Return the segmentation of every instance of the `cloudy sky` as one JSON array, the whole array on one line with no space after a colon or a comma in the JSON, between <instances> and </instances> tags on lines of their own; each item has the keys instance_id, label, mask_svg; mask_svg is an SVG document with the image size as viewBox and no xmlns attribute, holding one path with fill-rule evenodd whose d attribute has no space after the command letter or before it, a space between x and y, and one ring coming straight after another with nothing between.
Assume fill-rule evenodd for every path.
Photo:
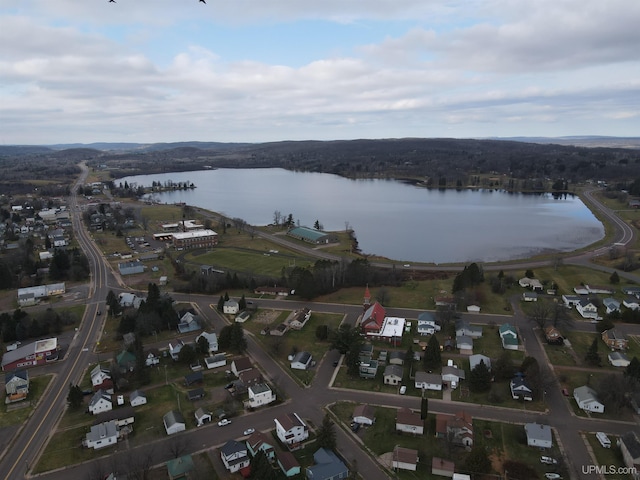
<instances>
[{"instance_id":1,"label":"cloudy sky","mask_svg":"<svg viewBox=\"0 0 640 480\"><path fill-rule=\"evenodd\" d=\"M413 137L485 137L585 135L640 136L640 1L624 0L206 0L120 0L0 0L0 144L50 144L54 143L212 141L255 142L284 140Z\"/></svg>"}]
</instances>

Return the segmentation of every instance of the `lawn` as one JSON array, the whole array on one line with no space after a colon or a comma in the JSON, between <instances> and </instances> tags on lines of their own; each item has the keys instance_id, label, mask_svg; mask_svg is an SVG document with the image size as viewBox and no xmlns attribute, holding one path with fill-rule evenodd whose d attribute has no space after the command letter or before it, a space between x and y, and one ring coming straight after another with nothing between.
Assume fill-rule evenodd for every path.
<instances>
[{"instance_id":1,"label":"lawn","mask_svg":"<svg viewBox=\"0 0 640 480\"><path fill-rule=\"evenodd\" d=\"M37 464L34 469L34 473L40 473L91 460L110 454L118 447L114 446L105 448L97 451L88 449L81 446L83 440L90 429L90 423L86 426L82 426L53 433L44 451L40 457Z\"/></svg>"},{"instance_id":2,"label":"lawn","mask_svg":"<svg viewBox=\"0 0 640 480\"><path fill-rule=\"evenodd\" d=\"M607 435L612 444L611 448L603 448L593 432L582 433L583 438L591 448L596 458L595 465L609 466L610 469L624 467L625 465L620 448L616 446L617 437L611 435ZM627 478L632 479L630 474L620 478Z\"/></svg>"},{"instance_id":3,"label":"lawn","mask_svg":"<svg viewBox=\"0 0 640 480\"><path fill-rule=\"evenodd\" d=\"M0 428L23 423L29 416L37 404L52 378L52 375L42 375L30 379L29 384L29 393L26 400L10 405L3 403L0 409Z\"/></svg>"}]
</instances>

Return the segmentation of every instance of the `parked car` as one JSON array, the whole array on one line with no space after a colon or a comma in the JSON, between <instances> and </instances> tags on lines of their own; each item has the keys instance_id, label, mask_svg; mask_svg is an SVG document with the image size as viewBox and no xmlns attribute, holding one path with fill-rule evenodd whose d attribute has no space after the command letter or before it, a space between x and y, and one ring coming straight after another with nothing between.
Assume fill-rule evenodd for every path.
<instances>
[{"instance_id":1,"label":"parked car","mask_svg":"<svg viewBox=\"0 0 640 480\"><path fill-rule=\"evenodd\" d=\"M243 433L243 435L250 435L254 433L255 431L255 429L253 428L247 428Z\"/></svg>"},{"instance_id":2,"label":"parked car","mask_svg":"<svg viewBox=\"0 0 640 480\"><path fill-rule=\"evenodd\" d=\"M560 475L556 473L546 473L545 476L546 479L551 480L558 480L562 479L561 475Z\"/></svg>"},{"instance_id":3,"label":"parked car","mask_svg":"<svg viewBox=\"0 0 640 480\"><path fill-rule=\"evenodd\" d=\"M547 456L541 456L540 458L540 462L547 465L555 465L559 462L557 460L551 457Z\"/></svg>"},{"instance_id":4,"label":"parked car","mask_svg":"<svg viewBox=\"0 0 640 480\"><path fill-rule=\"evenodd\" d=\"M569 396L569 392L567 388L563 388L562 391L562 393L563 395L568 397Z\"/></svg>"},{"instance_id":5,"label":"parked car","mask_svg":"<svg viewBox=\"0 0 640 480\"><path fill-rule=\"evenodd\" d=\"M225 426L231 424L231 421L227 419L223 419L219 421L218 424L219 427Z\"/></svg>"},{"instance_id":6,"label":"parked car","mask_svg":"<svg viewBox=\"0 0 640 480\"><path fill-rule=\"evenodd\" d=\"M404 385L400 387L399 393L402 395L404 395L406 393L407 387Z\"/></svg>"},{"instance_id":7,"label":"parked car","mask_svg":"<svg viewBox=\"0 0 640 480\"><path fill-rule=\"evenodd\" d=\"M17 349L21 344L21 342L20 341L16 341L6 346L6 350L8 351L12 351Z\"/></svg>"}]
</instances>

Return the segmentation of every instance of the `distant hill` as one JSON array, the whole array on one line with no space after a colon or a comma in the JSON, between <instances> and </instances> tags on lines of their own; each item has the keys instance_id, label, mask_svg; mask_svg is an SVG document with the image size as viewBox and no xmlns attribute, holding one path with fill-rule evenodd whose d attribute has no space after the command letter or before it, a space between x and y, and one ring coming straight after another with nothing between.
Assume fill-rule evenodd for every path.
<instances>
[{"instance_id":1,"label":"distant hill","mask_svg":"<svg viewBox=\"0 0 640 480\"><path fill-rule=\"evenodd\" d=\"M566 136L562 137L521 137L495 138L498 140L506 140L546 144L569 145L586 147L591 148L603 147L608 148L625 148L640 149L640 137L621 137L599 136Z\"/></svg>"}]
</instances>

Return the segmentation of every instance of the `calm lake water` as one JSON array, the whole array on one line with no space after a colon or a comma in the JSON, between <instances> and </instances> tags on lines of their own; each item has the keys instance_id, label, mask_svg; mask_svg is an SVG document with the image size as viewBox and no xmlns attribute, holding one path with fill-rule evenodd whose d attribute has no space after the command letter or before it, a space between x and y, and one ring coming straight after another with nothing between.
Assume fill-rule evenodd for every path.
<instances>
[{"instance_id":1,"label":"calm lake water","mask_svg":"<svg viewBox=\"0 0 640 480\"><path fill-rule=\"evenodd\" d=\"M127 177L114 182L150 186L152 182L189 181L196 185L197 189L164 193L154 197L163 203L181 202L224 214L231 218L238 217L253 225L265 225L273 222L276 209L286 216L290 213L300 225L312 227L317 219L326 230L344 230L347 222L354 230L363 253L380 255L403 262L415 261L441 263L478 261L485 262L525 258L543 252L572 251L604 238L604 227L578 198L571 196L555 199L550 195L513 194L489 190L477 191L431 190L392 180L351 180L329 174L295 172L275 169L223 169Z\"/></svg>"}]
</instances>

